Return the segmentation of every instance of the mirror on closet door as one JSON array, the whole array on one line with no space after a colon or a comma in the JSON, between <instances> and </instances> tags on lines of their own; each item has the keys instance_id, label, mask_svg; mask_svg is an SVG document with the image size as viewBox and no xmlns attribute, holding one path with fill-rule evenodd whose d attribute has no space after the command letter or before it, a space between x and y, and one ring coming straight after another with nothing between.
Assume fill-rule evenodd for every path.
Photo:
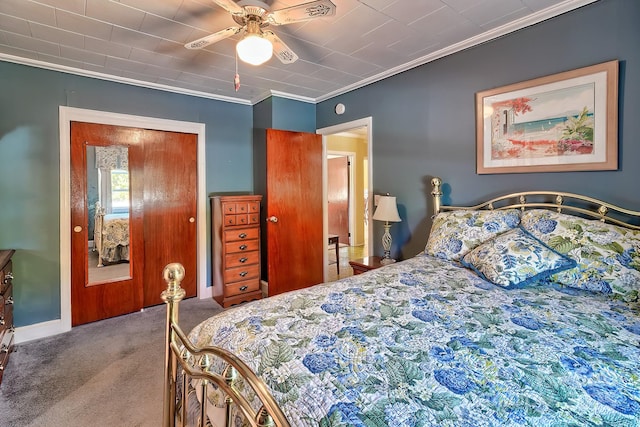
<instances>
[{"instance_id":1,"label":"mirror on closet door","mask_svg":"<svg viewBox=\"0 0 640 427\"><path fill-rule=\"evenodd\" d=\"M95 146L87 145L87 183L88 231L88 286L131 278L129 233L130 215L130 198L129 157L128 148L124 146Z\"/></svg>"}]
</instances>

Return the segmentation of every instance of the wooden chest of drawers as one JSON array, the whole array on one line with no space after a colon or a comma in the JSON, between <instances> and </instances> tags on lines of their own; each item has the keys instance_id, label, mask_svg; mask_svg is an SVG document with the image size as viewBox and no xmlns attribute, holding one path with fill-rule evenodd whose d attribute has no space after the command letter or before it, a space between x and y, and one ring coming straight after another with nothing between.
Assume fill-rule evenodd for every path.
<instances>
[{"instance_id":1,"label":"wooden chest of drawers","mask_svg":"<svg viewBox=\"0 0 640 427\"><path fill-rule=\"evenodd\" d=\"M0 384L13 346L14 331L13 318L13 313L12 280L13 278L11 258L14 252L13 250L0 250Z\"/></svg>"},{"instance_id":2,"label":"wooden chest of drawers","mask_svg":"<svg viewBox=\"0 0 640 427\"><path fill-rule=\"evenodd\" d=\"M221 306L226 307L262 297L260 286L260 204L262 196L256 195L224 195L226 196L211 196L212 228L212 269L213 297Z\"/></svg>"}]
</instances>

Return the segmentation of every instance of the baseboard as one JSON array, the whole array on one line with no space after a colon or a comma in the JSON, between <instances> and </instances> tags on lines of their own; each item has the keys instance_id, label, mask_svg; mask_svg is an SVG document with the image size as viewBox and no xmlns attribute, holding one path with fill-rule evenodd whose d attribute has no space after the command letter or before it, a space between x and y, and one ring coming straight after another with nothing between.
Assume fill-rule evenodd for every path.
<instances>
[{"instance_id":1,"label":"baseboard","mask_svg":"<svg viewBox=\"0 0 640 427\"><path fill-rule=\"evenodd\" d=\"M65 328L61 319L53 320L39 323L16 328L15 333L15 343L18 344L59 334L70 331L70 328Z\"/></svg>"},{"instance_id":2,"label":"baseboard","mask_svg":"<svg viewBox=\"0 0 640 427\"><path fill-rule=\"evenodd\" d=\"M47 337L70 331L72 328L65 328L62 321L59 319L48 321L16 328L14 338L16 344L24 343L30 341ZM212 287L206 287L200 289L199 299L208 299L212 298Z\"/></svg>"},{"instance_id":3,"label":"baseboard","mask_svg":"<svg viewBox=\"0 0 640 427\"><path fill-rule=\"evenodd\" d=\"M262 293L264 298L268 297L268 282L261 280L260 283Z\"/></svg>"}]
</instances>

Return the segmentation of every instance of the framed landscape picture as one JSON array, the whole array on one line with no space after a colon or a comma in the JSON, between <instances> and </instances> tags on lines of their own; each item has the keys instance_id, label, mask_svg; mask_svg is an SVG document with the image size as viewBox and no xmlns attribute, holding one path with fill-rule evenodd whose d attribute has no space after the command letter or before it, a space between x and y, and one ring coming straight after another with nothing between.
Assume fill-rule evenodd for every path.
<instances>
[{"instance_id":1,"label":"framed landscape picture","mask_svg":"<svg viewBox=\"0 0 640 427\"><path fill-rule=\"evenodd\" d=\"M618 130L618 60L603 63L476 93L477 174L601 170L614 170L618 168L617 134Z\"/></svg>"}]
</instances>

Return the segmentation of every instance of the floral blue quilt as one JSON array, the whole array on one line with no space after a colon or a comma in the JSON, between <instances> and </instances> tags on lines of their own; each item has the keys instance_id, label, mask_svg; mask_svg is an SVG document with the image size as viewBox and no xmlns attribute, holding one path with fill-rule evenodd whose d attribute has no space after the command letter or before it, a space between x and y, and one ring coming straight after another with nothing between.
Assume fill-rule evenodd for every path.
<instances>
[{"instance_id":1,"label":"floral blue quilt","mask_svg":"<svg viewBox=\"0 0 640 427\"><path fill-rule=\"evenodd\" d=\"M521 289L506 289L488 283L461 265L422 254L411 259L349 278L249 303L226 311L203 322L192 331L189 338L198 346L216 345L234 352L263 378L293 426L587 426L640 426L640 307L598 294L537 283Z\"/></svg>"}]
</instances>

